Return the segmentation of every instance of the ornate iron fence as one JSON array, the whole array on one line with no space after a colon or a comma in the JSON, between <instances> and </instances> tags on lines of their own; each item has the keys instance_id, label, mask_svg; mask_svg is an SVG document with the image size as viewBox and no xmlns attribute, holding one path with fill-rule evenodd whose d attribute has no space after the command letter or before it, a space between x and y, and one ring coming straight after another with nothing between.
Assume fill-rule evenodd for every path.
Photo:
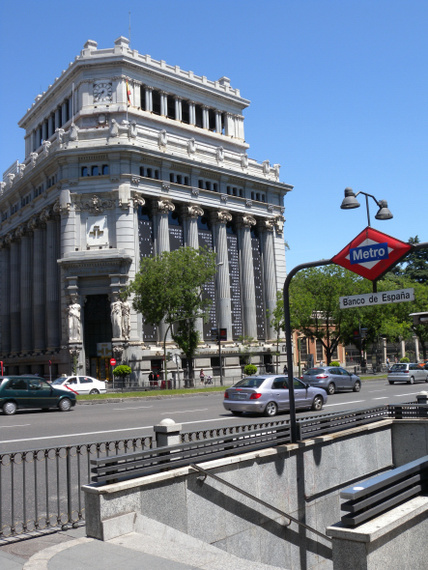
<instances>
[{"instance_id":1,"label":"ornate iron fence","mask_svg":"<svg viewBox=\"0 0 428 570\"><path fill-rule=\"evenodd\" d=\"M152 436L143 437L113 441L93 443L26 451L4 453L0 454L0 545L12 537L30 536L43 531L82 524L85 517L81 486L90 482L90 459L99 458L150 449L154 446Z\"/></svg>"}]
</instances>

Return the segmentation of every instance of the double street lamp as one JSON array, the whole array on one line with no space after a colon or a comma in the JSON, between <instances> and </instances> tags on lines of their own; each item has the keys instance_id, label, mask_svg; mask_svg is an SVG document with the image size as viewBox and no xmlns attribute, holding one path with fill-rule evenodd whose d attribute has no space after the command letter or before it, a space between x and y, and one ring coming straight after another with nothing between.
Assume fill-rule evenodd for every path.
<instances>
[{"instance_id":1,"label":"double street lamp","mask_svg":"<svg viewBox=\"0 0 428 570\"><path fill-rule=\"evenodd\" d=\"M368 198L371 197L376 203L379 208L378 212L376 213L375 218L379 220L385 220L392 219L393 216L388 207L386 200L377 200L373 195L360 191L355 194L352 189L348 187L344 190L345 196L341 205L341 209L354 209L360 207L360 204L356 198L359 194L363 194L366 198L366 205L368 224L369 228L371 226L370 221L369 207Z\"/></svg>"}]
</instances>

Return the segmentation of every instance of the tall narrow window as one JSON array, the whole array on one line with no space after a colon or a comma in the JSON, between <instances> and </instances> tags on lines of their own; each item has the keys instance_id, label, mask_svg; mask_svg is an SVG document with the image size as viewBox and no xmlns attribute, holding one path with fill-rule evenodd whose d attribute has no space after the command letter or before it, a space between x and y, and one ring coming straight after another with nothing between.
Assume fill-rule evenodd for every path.
<instances>
[{"instance_id":1,"label":"tall narrow window","mask_svg":"<svg viewBox=\"0 0 428 570\"><path fill-rule=\"evenodd\" d=\"M188 124L190 123L190 119L189 102L184 100L182 102L182 122Z\"/></svg>"},{"instance_id":2,"label":"tall narrow window","mask_svg":"<svg viewBox=\"0 0 428 570\"><path fill-rule=\"evenodd\" d=\"M105 164L102 167L102 174L104 175L108 175L109 173L109 165Z\"/></svg>"},{"instance_id":3,"label":"tall narrow window","mask_svg":"<svg viewBox=\"0 0 428 570\"><path fill-rule=\"evenodd\" d=\"M196 126L202 128L203 124L203 111L201 105L195 105L195 106Z\"/></svg>"},{"instance_id":4,"label":"tall narrow window","mask_svg":"<svg viewBox=\"0 0 428 570\"><path fill-rule=\"evenodd\" d=\"M92 166L91 171L91 175L94 176L98 176L99 174L99 169L97 165L93 165L95 166Z\"/></svg>"},{"instance_id":5,"label":"tall narrow window","mask_svg":"<svg viewBox=\"0 0 428 570\"><path fill-rule=\"evenodd\" d=\"M153 101L153 113L159 115L161 114L161 95L159 91L155 90L154 89L152 93Z\"/></svg>"}]
</instances>

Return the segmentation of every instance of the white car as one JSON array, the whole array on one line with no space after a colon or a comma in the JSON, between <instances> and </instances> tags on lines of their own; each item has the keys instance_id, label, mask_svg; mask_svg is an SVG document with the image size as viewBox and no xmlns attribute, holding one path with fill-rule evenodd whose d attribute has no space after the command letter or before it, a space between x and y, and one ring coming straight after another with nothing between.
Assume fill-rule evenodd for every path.
<instances>
[{"instance_id":1,"label":"white car","mask_svg":"<svg viewBox=\"0 0 428 570\"><path fill-rule=\"evenodd\" d=\"M58 388L71 391L77 394L93 394L106 393L106 389L105 382L88 376L70 376L66 377L64 376L55 380L52 385Z\"/></svg>"}]
</instances>

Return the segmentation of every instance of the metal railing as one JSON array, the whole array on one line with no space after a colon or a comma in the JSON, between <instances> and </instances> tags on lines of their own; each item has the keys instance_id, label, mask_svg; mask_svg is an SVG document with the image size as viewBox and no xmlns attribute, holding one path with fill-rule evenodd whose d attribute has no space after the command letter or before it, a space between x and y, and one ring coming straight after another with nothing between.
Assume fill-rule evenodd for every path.
<instances>
[{"instance_id":1,"label":"metal railing","mask_svg":"<svg viewBox=\"0 0 428 570\"><path fill-rule=\"evenodd\" d=\"M90 482L90 459L94 457L106 457L153 447L153 440L150 435L136 438L51 448L46 449L4 453L0 454L0 545L12 537L18 536L22 538L53 529L58 529L81 525L85 518L83 498L81 486Z\"/></svg>"},{"instance_id":2,"label":"metal railing","mask_svg":"<svg viewBox=\"0 0 428 570\"><path fill-rule=\"evenodd\" d=\"M374 518L392 508L427 490L428 486L428 455L382 474L357 483L352 487L340 491L340 497L346 501L341 504L341 510L347 513L341 517L342 525L353 528Z\"/></svg>"},{"instance_id":3,"label":"metal railing","mask_svg":"<svg viewBox=\"0 0 428 570\"><path fill-rule=\"evenodd\" d=\"M7 453L0 454L0 544L11 537L24 537L38 532L83 524L85 513L81 486L91 482L91 460L111 457L126 456L127 463L136 452L141 469L152 472L196 463L217 457L241 453L291 442L289 419L181 433L179 446L164 448L156 448L152 436L104 442ZM297 420L299 439L303 440L375 422L385 418L403 418L428 417L428 406L410 403L330 414L315 415ZM113 468L107 475L112 478Z\"/></svg>"}]
</instances>

